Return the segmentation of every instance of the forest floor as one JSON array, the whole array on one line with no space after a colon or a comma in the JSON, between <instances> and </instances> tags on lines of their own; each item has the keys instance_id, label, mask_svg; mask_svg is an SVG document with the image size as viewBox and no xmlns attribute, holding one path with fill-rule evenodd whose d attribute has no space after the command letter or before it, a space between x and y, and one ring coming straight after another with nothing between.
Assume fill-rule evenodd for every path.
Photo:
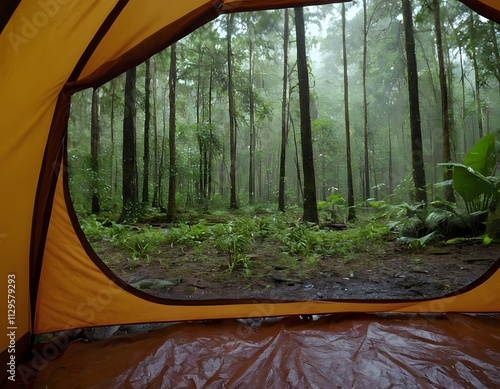
<instances>
[{"instance_id":1,"label":"forest floor","mask_svg":"<svg viewBox=\"0 0 500 389\"><path fill-rule=\"evenodd\" d=\"M247 254L247 266L236 266L232 271L228 271L228 257L218 252L208 252L165 245L146 258L132 261L128 253L103 241L95 245L94 249L117 276L133 286L155 296L176 300L245 299L303 300L354 299L418 299L442 296L459 290L478 278L487 271L500 256L500 248L498 244L485 245L471 242L453 245L437 244L412 251L394 240L387 240L381 244L367 245L365 251L352 253L345 257L328 256L311 258L303 258L282 253L279 245L271 242L255 243ZM341 234L342 230L331 232Z\"/></svg>"}]
</instances>

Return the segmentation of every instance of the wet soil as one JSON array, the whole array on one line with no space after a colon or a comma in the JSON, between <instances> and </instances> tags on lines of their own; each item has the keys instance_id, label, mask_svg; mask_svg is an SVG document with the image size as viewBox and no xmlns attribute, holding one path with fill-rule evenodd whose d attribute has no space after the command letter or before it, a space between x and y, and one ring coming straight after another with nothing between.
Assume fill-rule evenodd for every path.
<instances>
[{"instance_id":1,"label":"wet soil","mask_svg":"<svg viewBox=\"0 0 500 389\"><path fill-rule=\"evenodd\" d=\"M146 258L132 260L128 253L102 242L95 247L96 251L113 272L129 284L155 296L176 300L239 299L308 300L351 299L418 299L443 296L460 290L479 278L493 266L496 260L500 259L500 244L485 246L479 243L468 243L453 245L438 244L417 250L411 250L394 241L388 241L381 245L368 247L363 251L343 257L326 256L319 258L302 258L282 253L279 245L267 242L254 245L251 252L246 253L247 263L240 262L232 271L228 269L228 258L222 253L168 246L161 247Z\"/></svg>"}]
</instances>

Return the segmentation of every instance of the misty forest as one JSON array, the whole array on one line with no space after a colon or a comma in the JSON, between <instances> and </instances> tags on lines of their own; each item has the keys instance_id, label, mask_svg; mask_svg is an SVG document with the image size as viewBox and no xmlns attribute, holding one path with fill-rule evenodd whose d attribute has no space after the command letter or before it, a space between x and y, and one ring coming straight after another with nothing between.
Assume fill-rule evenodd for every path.
<instances>
[{"instance_id":1,"label":"misty forest","mask_svg":"<svg viewBox=\"0 0 500 389\"><path fill-rule=\"evenodd\" d=\"M73 207L92 248L115 274L137 288L158 296L175 299L269 298L273 299L422 298L451 294L484 274L499 257L500 213L499 143L500 137L500 25L483 18L456 0L359 0L352 3L223 15L106 84L72 95L67 142L68 181Z\"/></svg>"}]
</instances>

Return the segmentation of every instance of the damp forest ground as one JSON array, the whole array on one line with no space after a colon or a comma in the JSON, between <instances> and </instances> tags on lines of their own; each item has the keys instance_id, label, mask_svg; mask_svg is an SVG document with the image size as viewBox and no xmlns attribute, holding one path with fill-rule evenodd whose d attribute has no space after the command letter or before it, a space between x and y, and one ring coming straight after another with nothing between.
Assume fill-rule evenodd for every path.
<instances>
[{"instance_id":1,"label":"damp forest ground","mask_svg":"<svg viewBox=\"0 0 500 389\"><path fill-rule=\"evenodd\" d=\"M413 249L402 243L390 232L382 233L375 239L371 235L372 224L358 221L355 225L348 224L346 229L326 228L322 230L323 236L333 240L336 250L329 249L309 251L307 247L292 250L276 237L262 237L246 241L238 255L232 255L231 247L200 242L189 242L189 226L183 243L168 241L151 244L142 240L140 245L127 249L108 238L89 239L95 251L118 277L136 288L155 296L178 300L261 299L284 300L374 299L418 299L442 296L459 291L484 274L500 256L500 245L493 243L485 247L480 240L467 239L452 245L438 239L424 247ZM149 220L147 225L143 223L132 225L132 231L141 231L146 227L149 231L167 233L173 227L156 220ZM229 243L238 244L234 230L228 228L228 234L233 238ZM303 238L302 244L307 246L310 242ZM298 228L298 222L287 229ZM208 224L218 225L216 221Z\"/></svg>"}]
</instances>

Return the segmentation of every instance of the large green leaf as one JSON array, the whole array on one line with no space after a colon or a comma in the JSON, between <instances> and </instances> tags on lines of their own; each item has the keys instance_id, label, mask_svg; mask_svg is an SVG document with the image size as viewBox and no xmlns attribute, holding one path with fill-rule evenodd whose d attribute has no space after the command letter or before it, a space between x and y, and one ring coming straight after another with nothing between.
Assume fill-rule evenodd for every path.
<instances>
[{"instance_id":1,"label":"large green leaf","mask_svg":"<svg viewBox=\"0 0 500 389\"><path fill-rule=\"evenodd\" d=\"M491 176L496 163L495 142L495 134L489 134L477 141L464 158L463 164L470 167L484 176Z\"/></svg>"},{"instance_id":2,"label":"large green leaf","mask_svg":"<svg viewBox=\"0 0 500 389\"><path fill-rule=\"evenodd\" d=\"M496 191L496 184L490 180L479 172L468 166L456 163L450 163L446 165L453 166L453 181L454 187L458 194L462 197L465 202L470 202L481 196L481 195L490 196L494 195Z\"/></svg>"}]
</instances>

